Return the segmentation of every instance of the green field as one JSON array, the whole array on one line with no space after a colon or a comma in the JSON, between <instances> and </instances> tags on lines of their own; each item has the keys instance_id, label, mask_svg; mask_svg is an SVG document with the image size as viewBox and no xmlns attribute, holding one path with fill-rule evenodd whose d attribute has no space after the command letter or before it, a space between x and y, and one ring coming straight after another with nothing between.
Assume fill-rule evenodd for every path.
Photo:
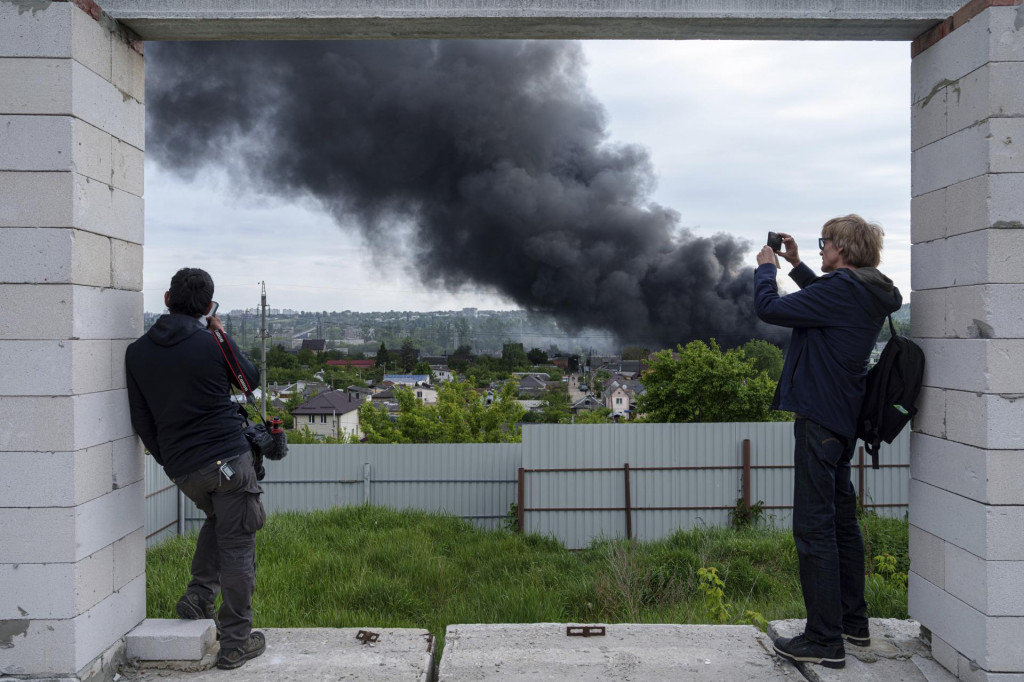
<instances>
[{"instance_id":1,"label":"green field","mask_svg":"<svg viewBox=\"0 0 1024 682\"><path fill-rule=\"evenodd\" d=\"M804 617L795 547L789 531L761 528L694 528L655 542L606 541L581 551L568 551L553 539L498 530L486 531L453 517L373 507L350 507L310 513L271 514L257 541L258 571L254 606L256 627L403 627L428 629L441 640L448 624L556 622L605 623L751 623L763 627L766 620ZM907 618L908 523L867 515L862 520L868 552L867 593L871 617ZM155 618L174 618L174 605L187 584L195 535L167 541L147 551L147 616ZM702 584L697 571L712 567L724 585L718 594L710 576ZM871 557L888 554L888 566L879 571Z\"/></svg>"}]
</instances>

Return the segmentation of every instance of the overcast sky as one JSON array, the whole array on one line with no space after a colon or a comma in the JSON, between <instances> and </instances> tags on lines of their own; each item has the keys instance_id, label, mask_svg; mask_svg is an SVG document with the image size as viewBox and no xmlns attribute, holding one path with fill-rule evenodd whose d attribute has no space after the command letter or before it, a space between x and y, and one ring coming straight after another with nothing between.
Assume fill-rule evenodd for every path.
<instances>
[{"instance_id":1,"label":"overcast sky","mask_svg":"<svg viewBox=\"0 0 1024 682\"><path fill-rule=\"evenodd\" d=\"M821 265L815 242L824 220L853 211L881 224L887 233L881 266L909 300L910 151L909 48L905 43L799 43L710 41L586 42L589 86L607 109L612 142L638 143L650 150L659 184L651 200L679 211L682 224L708 236L723 231L751 241L750 265L768 230L791 232L798 240L804 260L817 269ZM222 310L257 306L260 280L266 280L270 307L306 310L431 310L516 307L492 292L468 290L456 294L423 289L406 259L379 253L373 261L354 230L345 230L314 207L237 193L222 176L203 171L190 183L162 170L151 158L146 161L146 237L144 271L145 310L157 313L163 309L162 295L173 272L183 266L203 267L213 275Z\"/></svg>"}]
</instances>

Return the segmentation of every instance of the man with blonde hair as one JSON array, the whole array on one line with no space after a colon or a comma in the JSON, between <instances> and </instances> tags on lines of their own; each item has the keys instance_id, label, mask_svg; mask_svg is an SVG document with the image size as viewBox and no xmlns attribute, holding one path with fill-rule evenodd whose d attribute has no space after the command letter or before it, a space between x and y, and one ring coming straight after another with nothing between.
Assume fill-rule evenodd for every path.
<instances>
[{"instance_id":1,"label":"man with blonde hair","mask_svg":"<svg viewBox=\"0 0 1024 682\"><path fill-rule=\"evenodd\" d=\"M774 651L790 660L840 668L845 666L845 641L858 646L870 646L866 603L864 597L865 552L857 517L857 496L851 481L851 461L856 442L856 423L865 392L868 360L886 316L901 307L902 297L890 279L878 271L883 238L882 228L853 214L826 221L818 241L823 275L818 277L800 258L795 238L780 232L784 249L777 253L794 267L790 274L801 290L780 297L776 280L778 258L769 245L758 252L755 276L755 309L760 320L793 329L772 408L795 412L793 531L798 554L801 585L808 616L804 633L792 638L777 638Z\"/></svg>"}]
</instances>

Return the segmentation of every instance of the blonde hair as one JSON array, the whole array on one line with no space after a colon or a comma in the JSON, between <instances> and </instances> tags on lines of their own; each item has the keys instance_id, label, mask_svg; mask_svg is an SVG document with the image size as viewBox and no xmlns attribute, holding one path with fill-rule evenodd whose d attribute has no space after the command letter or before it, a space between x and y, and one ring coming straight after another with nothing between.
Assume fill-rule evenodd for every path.
<instances>
[{"instance_id":1,"label":"blonde hair","mask_svg":"<svg viewBox=\"0 0 1024 682\"><path fill-rule=\"evenodd\" d=\"M868 222L859 215L852 214L835 218L826 222L822 229L822 236L832 241L834 248L841 249L844 262L852 267L878 267L883 243L884 232L879 224Z\"/></svg>"}]
</instances>

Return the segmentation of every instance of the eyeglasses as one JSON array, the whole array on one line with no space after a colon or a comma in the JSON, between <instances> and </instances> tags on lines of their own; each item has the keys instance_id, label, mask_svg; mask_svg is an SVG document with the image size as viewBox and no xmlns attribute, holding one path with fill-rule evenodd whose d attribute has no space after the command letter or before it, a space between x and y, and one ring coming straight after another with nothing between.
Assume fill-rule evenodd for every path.
<instances>
[{"instance_id":1,"label":"eyeglasses","mask_svg":"<svg viewBox=\"0 0 1024 682\"><path fill-rule=\"evenodd\" d=\"M822 237L817 240L819 241L818 242L819 250L823 250L826 242L832 241L831 238L826 238Z\"/></svg>"}]
</instances>

